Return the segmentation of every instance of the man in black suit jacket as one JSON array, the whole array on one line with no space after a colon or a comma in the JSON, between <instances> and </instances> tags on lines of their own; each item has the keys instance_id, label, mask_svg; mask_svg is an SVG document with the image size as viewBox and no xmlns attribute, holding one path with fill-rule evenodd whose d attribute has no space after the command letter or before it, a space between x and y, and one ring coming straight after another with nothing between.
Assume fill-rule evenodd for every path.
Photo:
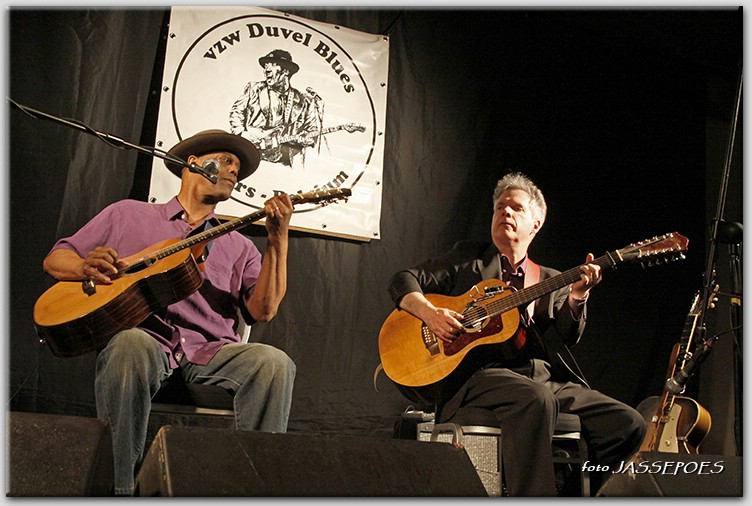
<instances>
[{"instance_id":1,"label":"man in black suit jacket","mask_svg":"<svg viewBox=\"0 0 752 506\"><path fill-rule=\"evenodd\" d=\"M589 253L577 282L537 299L527 307L520 307L521 324L518 336L510 340L520 345L513 355L492 354L480 348L472 357L473 373L450 398L442 400L437 407L437 421L450 422L461 408L484 408L493 412L501 424L504 472L507 489L512 496L550 496L556 493L551 443L558 412L568 412L578 415L593 458L591 463L618 469L620 462L637 452L645 435L646 423L636 410L589 387L569 348L578 342L585 328L587 300L591 289L601 281L601 270ZM557 270L537 265L527 256L528 247L546 219L546 204L542 193L528 177L520 173L511 173L499 180L493 196L494 212L491 227L492 243L461 241L448 253L397 273L390 279L389 292L396 306L419 318L438 339L449 344L464 333L462 315L448 308L436 307L424 294L430 293L457 296L465 293L482 280L497 279L518 290L560 274Z\"/></svg>"}]
</instances>

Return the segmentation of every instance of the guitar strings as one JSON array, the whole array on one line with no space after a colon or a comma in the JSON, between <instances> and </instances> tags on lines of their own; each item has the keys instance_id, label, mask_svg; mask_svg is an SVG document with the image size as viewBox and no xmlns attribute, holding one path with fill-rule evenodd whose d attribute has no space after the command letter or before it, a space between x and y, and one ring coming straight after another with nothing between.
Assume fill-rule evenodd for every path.
<instances>
[{"instance_id":1,"label":"guitar strings","mask_svg":"<svg viewBox=\"0 0 752 506\"><path fill-rule=\"evenodd\" d=\"M140 258L125 268L118 271L118 275L126 274L143 267L148 267L157 261L169 256L179 251L231 231L249 222L253 222L265 216L265 211L262 209L255 212L220 225L195 236L185 239L166 248L162 249ZM348 195L341 188L335 189L309 191L303 194L294 194L290 196L291 201L294 205L306 200L313 202L334 196L338 198L337 194Z\"/></svg>"}]
</instances>

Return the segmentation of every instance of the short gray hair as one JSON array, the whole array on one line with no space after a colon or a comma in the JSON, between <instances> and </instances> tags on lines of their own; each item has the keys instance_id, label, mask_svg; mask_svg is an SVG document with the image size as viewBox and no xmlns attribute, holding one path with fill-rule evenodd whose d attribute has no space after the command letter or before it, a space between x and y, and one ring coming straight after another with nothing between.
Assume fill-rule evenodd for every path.
<instances>
[{"instance_id":1,"label":"short gray hair","mask_svg":"<svg viewBox=\"0 0 752 506\"><path fill-rule=\"evenodd\" d=\"M530 204L533 215L543 223L546 217L547 206L542 192L529 177L520 172L512 172L501 178L497 183L493 196L493 203L494 207L503 193L509 190L518 189L527 193L531 199Z\"/></svg>"}]
</instances>

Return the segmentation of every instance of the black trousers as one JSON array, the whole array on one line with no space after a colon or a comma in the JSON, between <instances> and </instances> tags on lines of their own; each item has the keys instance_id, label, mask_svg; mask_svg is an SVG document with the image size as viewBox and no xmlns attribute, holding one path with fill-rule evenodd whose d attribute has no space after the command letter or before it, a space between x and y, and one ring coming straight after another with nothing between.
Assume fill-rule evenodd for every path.
<instances>
[{"instance_id":1,"label":"black trousers","mask_svg":"<svg viewBox=\"0 0 752 506\"><path fill-rule=\"evenodd\" d=\"M536 358L528 366L514 369L500 368L488 368L477 371L439 413L441 423L451 421L458 408L468 406L493 410L501 425L503 467L507 487L511 496L555 496L555 478L551 443L558 412L574 413L580 417L583 435L588 445L592 463L618 470L621 461L626 460L638 451L646 432L646 423L641 415L633 408L600 392L570 381L559 382L552 379L549 364ZM601 481L594 476L594 485Z\"/></svg>"}]
</instances>

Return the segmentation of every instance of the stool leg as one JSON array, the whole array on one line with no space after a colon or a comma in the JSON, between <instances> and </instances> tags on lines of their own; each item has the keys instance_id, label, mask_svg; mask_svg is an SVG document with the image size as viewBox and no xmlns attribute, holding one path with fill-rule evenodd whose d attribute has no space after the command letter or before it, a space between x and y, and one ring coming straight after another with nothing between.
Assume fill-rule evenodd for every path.
<instances>
[{"instance_id":1,"label":"stool leg","mask_svg":"<svg viewBox=\"0 0 752 506\"><path fill-rule=\"evenodd\" d=\"M499 486L499 491L500 496L505 496L505 488L503 468L502 445L501 432L497 439L497 456L498 464Z\"/></svg>"},{"instance_id":2,"label":"stool leg","mask_svg":"<svg viewBox=\"0 0 752 506\"><path fill-rule=\"evenodd\" d=\"M590 497L591 493L590 488L590 479L589 472L584 467L584 463L588 461L588 452L586 443L581 436L578 440L579 457L581 492L583 497Z\"/></svg>"}]
</instances>

